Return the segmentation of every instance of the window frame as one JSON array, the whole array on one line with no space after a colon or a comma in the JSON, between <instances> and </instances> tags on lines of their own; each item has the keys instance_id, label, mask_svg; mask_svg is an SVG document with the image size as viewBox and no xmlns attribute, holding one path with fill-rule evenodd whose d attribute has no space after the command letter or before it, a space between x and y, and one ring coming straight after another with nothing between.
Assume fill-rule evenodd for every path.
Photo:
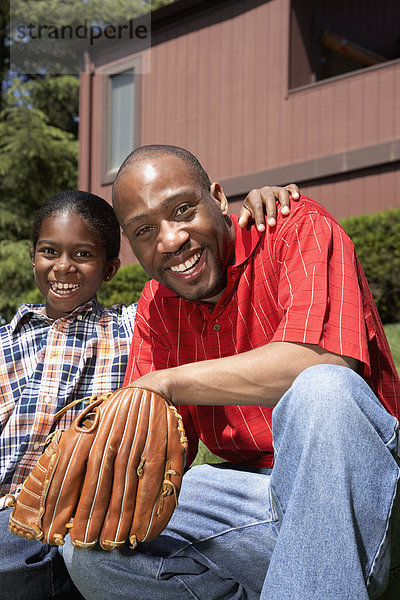
<instances>
[{"instance_id":1,"label":"window frame","mask_svg":"<svg viewBox=\"0 0 400 600\"><path fill-rule=\"evenodd\" d=\"M310 38L308 46L304 46L304 55L307 55L310 75L310 80L304 83L293 84L293 74L294 68L293 61L293 57L296 53L296 49L293 38L294 29L302 27L302 23L298 20L294 6L294 0L290 0L288 4L288 29L289 33L288 54L287 89L288 96L294 93L330 83L376 70L386 68L400 63L400 57L389 58L386 60L346 71L342 73L321 78L319 68L315 66L319 63L321 51L320 47L322 43L317 37L316 32L326 30L328 33L335 34L334 29L330 30L329 22L323 21L318 17L314 13L310 27ZM359 45L350 38L347 42L352 46ZM375 54L375 52L367 48L365 48L366 53Z\"/></svg>"},{"instance_id":2,"label":"window frame","mask_svg":"<svg viewBox=\"0 0 400 600\"><path fill-rule=\"evenodd\" d=\"M118 168L111 169L108 167L109 147L110 113L111 91L110 80L112 76L121 74L128 71L133 70L134 76L134 88L133 92L134 102L133 129L133 149L140 145L140 123L141 109L140 105L141 93L141 83L142 61L141 54L133 57L127 57L126 59L120 60L99 69L98 73L102 75L102 121L101 125L102 129L101 138L101 185L108 185L114 181Z\"/></svg>"}]
</instances>

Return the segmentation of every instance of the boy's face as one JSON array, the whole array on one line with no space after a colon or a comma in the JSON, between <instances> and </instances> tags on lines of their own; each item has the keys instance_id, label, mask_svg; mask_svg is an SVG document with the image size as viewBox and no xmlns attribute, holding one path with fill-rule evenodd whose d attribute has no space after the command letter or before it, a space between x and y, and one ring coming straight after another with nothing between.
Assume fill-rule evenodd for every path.
<instances>
[{"instance_id":1,"label":"boy's face","mask_svg":"<svg viewBox=\"0 0 400 600\"><path fill-rule=\"evenodd\" d=\"M107 263L105 249L95 233L90 229L86 220L73 212L62 212L45 219L41 227L38 241L35 250L31 249L31 260L37 285L46 302L46 314L51 318L56 319L65 316L77 307L91 299L97 292L104 279L111 279L118 268L119 260Z\"/></svg>"},{"instance_id":2,"label":"boy's face","mask_svg":"<svg viewBox=\"0 0 400 600\"><path fill-rule=\"evenodd\" d=\"M184 298L190 301L204 300L215 303L222 294L226 284L226 269L232 259L234 249L232 229L226 220L227 206L226 199L219 184L213 184L210 190L204 190L180 159L169 155L144 160L122 175L116 184L114 192L114 204L120 222L139 261L147 273Z\"/></svg>"}]
</instances>

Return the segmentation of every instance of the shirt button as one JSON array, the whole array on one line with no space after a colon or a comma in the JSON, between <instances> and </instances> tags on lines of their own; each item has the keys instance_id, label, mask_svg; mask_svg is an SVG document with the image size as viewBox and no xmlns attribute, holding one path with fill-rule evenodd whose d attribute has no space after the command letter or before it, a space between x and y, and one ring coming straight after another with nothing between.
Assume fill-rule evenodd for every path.
<instances>
[{"instance_id":1,"label":"shirt button","mask_svg":"<svg viewBox=\"0 0 400 600\"><path fill-rule=\"evenodd\" d=\"M213 307L211 306L210 307L209 305L208 310L210 313L213 311Z\"/></svg>"},{"instance_id":2,"label":"shirt button","mask_svg":"<svg viewBox=\"0 0 400 600\"><path fill-rule=\"evenodd\" d=\"M80 313L77 317L77 320L82 320L83 318L83 317Z\"/></svg>"},{"instance_id":3,"label":"shirt button","mask_svg":"<svg viewBox=\"0 0 400 600\"><path fill-rule=\"evenodd\" d=\"M34 450L38 450L40 446L40 443L39 442L35 442L34 447L33 445L34 449Z\"/></svg>"},{"instance_id":4,"label":"shirt button","mask_svg":"<svg viewBox=\"0 0 400 600\"><path fill-rule=\"evenodd\" d=\"M221 326L217 323L216 322L213 326L213 330L215 331L219 331L221 328Z\"/></svg>"},{"instance_id":5,"label":"shirt button","mask_svg":"<svg viewBox=\"0 0 400 600\"><path fill-rule=\"evenodd\" d=\"M51 396L48 395L44 397L44 402L47 404L51 402Z\"/></svg>"}]
</instances>

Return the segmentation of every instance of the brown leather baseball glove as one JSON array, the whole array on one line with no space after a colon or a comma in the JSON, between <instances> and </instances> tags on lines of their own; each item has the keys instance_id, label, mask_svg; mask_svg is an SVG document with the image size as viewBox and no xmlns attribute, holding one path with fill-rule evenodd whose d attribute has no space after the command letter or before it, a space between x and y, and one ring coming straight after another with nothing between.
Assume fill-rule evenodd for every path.
<instances>
[{"instance_id":1,"label":"brown leather baseball glove","mask_svg":"<svg viewBox=\"0 0 400 600\"><path fill-rule=\"evenodd\" d=\"M68 430L55 432L52 440L25 481L11 514L9 528L16 535L54 545L62 545L68 530L73 545L80 548L92 548L98 540L104 550L118 549L128 538L132 548L140 541L151 541L163 531L171 517L177 503L185 461L187 443L181 417L168 399L151 390L133 386L129 386L94 399L77 417Z\"/></svg>"}]
</instances>

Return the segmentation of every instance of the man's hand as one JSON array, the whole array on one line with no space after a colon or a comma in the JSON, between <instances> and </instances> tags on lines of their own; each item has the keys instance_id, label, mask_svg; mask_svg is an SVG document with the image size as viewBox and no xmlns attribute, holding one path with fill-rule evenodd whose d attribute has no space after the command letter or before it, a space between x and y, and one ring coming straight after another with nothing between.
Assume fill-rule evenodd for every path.
<instances>
[{"instance_id":1,"label":"man's hand","mask_svg":"<svg viewBox=\"0 0 400 600\"><path fill-rule=\"evenodd\" d=\"M289 184L285 187L273 186L266 186L260 189L255 189L251 190L244 201L239 214L239 227L244 228L254 220L259 231L265 231L265 214L267 215L268 225L272 227L276 225L276 216L277 212L276 201L279 200L281 207L281 212L284 217L290 214L290 197L294 200L300 199L300 190L296 184Z\"/></svg>"},{"instance_id":2,"label":"man's hand","mask_svg":"<svg viewBox=\"0 0 400 600\"><path fill-rule=\"evenodd\" d=\"M148 372L148 373L135 380L134 385L145 388L151 389L173 402L173 392L175 384L174 377L175 372L174 367L160 370Z\"/></svg>"}]
</instances>

